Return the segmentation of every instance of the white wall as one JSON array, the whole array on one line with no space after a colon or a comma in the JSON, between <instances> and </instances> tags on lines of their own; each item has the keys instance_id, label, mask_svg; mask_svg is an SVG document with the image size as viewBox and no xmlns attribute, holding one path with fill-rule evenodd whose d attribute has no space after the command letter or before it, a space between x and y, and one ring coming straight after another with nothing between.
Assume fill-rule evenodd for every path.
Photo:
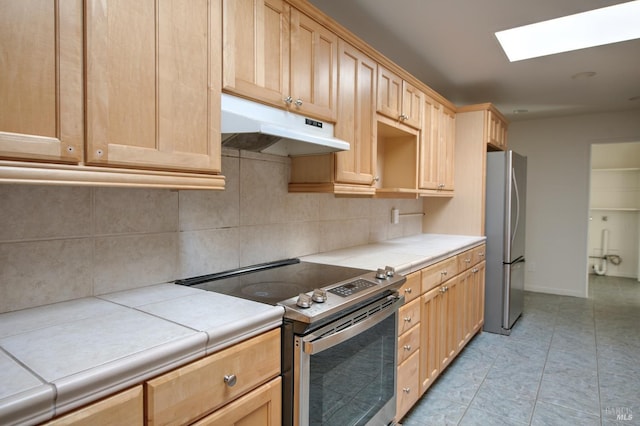
<instances>
[{"instance_id":1,"label":"white wall","mask_svg":"<svg viewBox=\"0 0 640 426\"><path fill-rule=\"evenodd\" d=\"M0 313L56 302L170 281L180 278L211 273L246 265L309 254L421 233L421 216L402 216L399 225L390 224L390 208L397 207L402 213L422 212L422 200L387 200L356 198L337 198L328 194L288 194L287 187L289 172L289 158L247 153L240 158L235 150L223 156L223 172L227 179L226 191L186 191L17 185L0 185Z\"/></svg>"},{"instance_id":2,"label":"white wall","mask_svg":"<svg viewBox=\"0 0 640 426\"><path fill-rule=\"evenodd\" d=\"M514 122L509 125L509 147L528 157L526 249L527 265L525 288L532 291L587 297L587 263L588 253L590 151L592 143L623 142L640 141L640 110L623 112L596 114Z\"/></svg>"}]
</instances>

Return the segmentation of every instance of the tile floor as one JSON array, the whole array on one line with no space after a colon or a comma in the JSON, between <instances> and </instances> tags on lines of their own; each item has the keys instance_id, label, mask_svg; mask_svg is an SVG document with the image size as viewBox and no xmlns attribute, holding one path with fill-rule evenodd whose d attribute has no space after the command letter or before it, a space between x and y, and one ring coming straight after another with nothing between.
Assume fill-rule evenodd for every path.
<instances>
[{"instance_id":1,"label":"tile floor","mask_svg":"<svg viewBox=\"0 0 640 426\"><path fill-rule=\"evenodd\" d=\"M526 292L523 316L517 322L511 335L504 336L483 332L474 338L401 422L403 426L450 425L585 425L640 425L640 283L633 279L593 276L590 280L590 299Z\"/></svg>"}]
</instances>

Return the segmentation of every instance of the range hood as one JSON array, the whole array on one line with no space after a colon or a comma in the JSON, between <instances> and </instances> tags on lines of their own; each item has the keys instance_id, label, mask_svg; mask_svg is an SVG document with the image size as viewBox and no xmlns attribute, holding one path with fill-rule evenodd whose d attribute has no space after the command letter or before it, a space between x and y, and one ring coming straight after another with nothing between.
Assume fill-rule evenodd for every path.
<instances>
[{"instance_id":1,"label":"range hood","mask_svg":"<svg viewBox=\"0 0 640 426\"><path fill-rule=\"evenodd\" d=\"M222 143L223 147L259 152L283 156L301 156L349 150L350 144L333 136L334 130L333 124L308 118L298 114L268 106L259 103L223 93L221 100L221 123Z\"/></svg>"}]
</instances>

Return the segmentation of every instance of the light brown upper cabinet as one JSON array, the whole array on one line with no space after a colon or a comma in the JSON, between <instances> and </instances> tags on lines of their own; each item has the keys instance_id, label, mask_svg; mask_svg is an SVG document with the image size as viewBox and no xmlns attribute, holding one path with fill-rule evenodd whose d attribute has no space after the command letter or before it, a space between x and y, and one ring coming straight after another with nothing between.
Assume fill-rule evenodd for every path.
<instances>
[{"instance_id":1,"label":"light brown upper cabinet","mask_svg":"<svg viewBox=\"0 0 640 426\"><path fill-rule=\"evenodd\" d=\"M455 112L425 95L424 97L422 126L420 148L420 164L419 187L423 189L436 191L434 194L430 191L429 195L435 195L452 196L454 188L454 160L455 138Z\"/></svg>"},{"instance_id":2,"label":"light brown upper cabinet","mask_svg":"<svg viewBox=\"0 0 640 426\"><path fill-rule=\"evenodd\" d=\"M0 103L0 158L21 160L79 164L83 159L84 134L83 119L83 21L81 0L71 0L60 2L36 0L7 0L2 2L2 11L0 15Z\"/></svg>"},{"instance_id":3,"label":"light brown upper cabinet","mask_svg":"<svg viewBox=\"0 0 640 426\"><path fill-rule=\"evenodd\" d=\"M194 189L224 189L224 177L220 175L221 0L201 0L175 3L147 0L134 2L89 0L8 0L3 2L0 17L0 100L0 183L17 183Z\"/></svg>"},{"instance_id":4,"label":"light brown upper cabinet","mask_svg":"<svg viewBox=\"0 0 640 426\"><path fill-rule=\"evenodd\" d=\"M378 71L377 111L381 114L417 129L420 129L422 125L422 111L423 93L417 88L401 78L401 77L380 65Z\"/></svg>"},{"instance_id":5,"label":"light brown upper cabinet","mask_svg":"<svg viewBox=\"0 0 640 426\"><path fill-rule=\"evenodd\" d=\"M337 35L282 0L223 0L223 90L228 92L327 121L336 122L337 86L337 65L338 39Z\"/></svg>"},{"instance_id":6,"label":"light brown upper cabinet","mask_svg":"<svg viewBox=\"0 0 640 426\"><path fill-rule=\"evenodd\" d=\"M503 151L507 149L507 131L508 123L505 117L495 108L488 108L487 113L486 137L487 145L489 150L501 150Z\"/></svg>"},{"instance_id":7,"label":"light brown upper cabinet","mask_svg":"<svg viewBox=\"0 0 640 426\"><path fill-rule=\"evenodd\" d=\"M507 139L508 121L504 115L491 103L484 103L465 106L458 108L458 113L468 113L475 112L482 115L483 119L483 139L488 151L507 150Z\"/></svg>"},{"instance_id":8,"label":"light brown upper cabinet","mask_svg":"<svg viewBox=\"0 0 640 426\"><path fill-rule=\"evenodd\" d=\"M350 150L336 153L336 181L344 183L371 185L376 181L376 131L375 108L376 78L376 63L357 49L345 42L339 41L339 80L338 111L340 119L336 122L335 136L349 142L351 146Z\"/></svg>"},{"instance_id":9,"label":"light brown upper cabinet","mask_svg":"<svg viewBox=\"0 0 640 426\"><path fill-rule=\"evenodd\" d=\"M364 195L374 195L375 191L374 184L376 180L376 112L375 107L376 85L376 63L369 57L348 43L338 40L338 68L339 86L337 110L339 118L334 128L335 136L350 143L350 150L329 154L292 158L291 175L289 190L293 192L326 192L339 194Z\"/></svg>"},{"instance_id":10,"label":"light brown upper cabinet","mask_svg":"<svg viewBox=\"0 0 640 426\"><path fill-rule=\"evenodd\" d=\"M94 165L137 167L160 170L194 171L212 173L220 171L220 98L219 79L220 5L218 0L201 0L185 2L165 2L157 0L144 0L132 2L109 2L89 0L86 4L87 163Z\"/></svg>"}]
</instances>

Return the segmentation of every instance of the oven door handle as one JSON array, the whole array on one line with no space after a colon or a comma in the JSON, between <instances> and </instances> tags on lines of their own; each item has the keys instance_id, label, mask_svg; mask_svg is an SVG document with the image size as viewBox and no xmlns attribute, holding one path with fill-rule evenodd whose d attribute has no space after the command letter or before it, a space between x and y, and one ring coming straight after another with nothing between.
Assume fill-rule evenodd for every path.
<instances>
[{"instance_id":1,"label":"oven door handle","mask_svg":"<svg viewBox=\"0 0 640 426\"><path fill-rule=\"evenodd\" d=\"M326 337L320 337L312 333L303 338L303 351L310 355L316 354L339 344L353 337L358 334L363 332L376 325L391 315L396 313L403 302L405 298L394 296L388 296L394 299L393 304L389 306L385 309L370 316L364 320Z\"/></svg>"}]
</instances>

